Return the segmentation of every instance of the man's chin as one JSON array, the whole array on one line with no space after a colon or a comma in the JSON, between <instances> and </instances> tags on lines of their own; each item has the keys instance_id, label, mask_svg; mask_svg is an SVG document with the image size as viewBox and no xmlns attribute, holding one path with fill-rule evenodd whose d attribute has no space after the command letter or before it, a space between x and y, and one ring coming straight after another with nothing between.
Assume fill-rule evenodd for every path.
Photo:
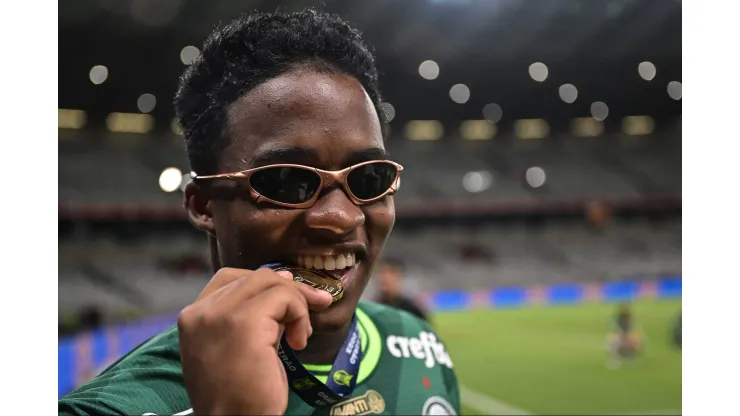
<instances>
[{"instance_id":1,"label":"man's chin","mask_svg":"<svg viewBox=\"0 0 740 416\"><path fill-rule=\"evenodd\" d=\"M353 302L348 299L344 299L336 304L331 306L326 310L318 312L312 311L310 315L311 324L315 333L328 333L338 331L344 329L350 322L354 314L358 301Z\"/></svg>"}]
</instances>

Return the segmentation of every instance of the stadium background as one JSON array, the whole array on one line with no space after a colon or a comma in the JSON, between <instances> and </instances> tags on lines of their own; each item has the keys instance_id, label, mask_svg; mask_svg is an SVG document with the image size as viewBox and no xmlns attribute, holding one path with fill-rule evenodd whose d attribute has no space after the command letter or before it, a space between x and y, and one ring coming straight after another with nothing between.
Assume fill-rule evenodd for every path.
<instances>
[{"instance_id":1,"label":"stadium background","mask_svg":"<svg viewBox=\"0 0 740 416\"><path fill-rule=\"evenodd\" d=\"M311 5L349 17L376 49L387 113L392 120L388 148L405 169L397 201L398 221L385 252L407 263L407 290L435 311L433 318L459 371L466 413L493 414L675 414L681 411L681 355L668 341L681 306L681 2L673 0L556 0L457 0L299 1L76 0L64 2L59 11L59 396L174 320L178 310L194 298L210 276L205 239L187 224L180 205L187 164L171 104L177 78L214 24L249 10L295 10ZM632 366L616 370L606 367L605 340L617 302L631 301L646 342L645 354Z\"/></svg>"}]
</instances>

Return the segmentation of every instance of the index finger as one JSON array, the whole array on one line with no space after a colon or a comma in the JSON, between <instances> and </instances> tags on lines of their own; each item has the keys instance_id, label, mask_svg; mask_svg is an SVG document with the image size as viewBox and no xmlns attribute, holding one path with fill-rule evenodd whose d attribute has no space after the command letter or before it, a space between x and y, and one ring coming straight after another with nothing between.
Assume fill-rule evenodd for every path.
<instances>
[{"instance_id":1,"label":"index finger","mask_svg":"<svg viewBox=\"0 0 740 416\"><path fill-rule=\"evenodd\" d=\"M231 268L220 268L214 275L204 288L196 300L197 301L207 297L222 288L244 277L253 271L252 270Z\"/></svg>"}]
</instances>

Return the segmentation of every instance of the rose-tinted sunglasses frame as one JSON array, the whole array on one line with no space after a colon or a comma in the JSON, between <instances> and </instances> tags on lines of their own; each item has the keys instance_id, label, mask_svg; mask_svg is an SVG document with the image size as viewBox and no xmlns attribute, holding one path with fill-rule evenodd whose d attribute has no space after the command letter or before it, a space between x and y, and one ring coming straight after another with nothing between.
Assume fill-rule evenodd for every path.
<instances>
[{"instance_id":1,"label":"rose-tinted sunglasses frame","mask_svg":"<svg viewBox=\"0 0 740 416\"><path fill-rule=\"evenodd\" d=\"M257 203L268 202L285 208L309 208L318 200L324 188L334 183L339 183L352 202L358 205L369 204L396 193L400 185L399 180L403 167L398 163L387 160L373 160L356 164L337 171L329 171L298 164L278 164L268 165L237 172L200 176L191 171L191 177L194 181L201 180L224 179L244 182L248 185L251 196ZM297 168L314 172L320 176L320 185L310 200L297 204L281 202L262 195L253 188L249 180L254 173L268 169L285 167ZM369 199L358 198L351 190L347 181L348 175L354 170L367 165L377 163L384 163L396 167L396 174L389 188L379 196Z\"/></svg>"}]
</instances>

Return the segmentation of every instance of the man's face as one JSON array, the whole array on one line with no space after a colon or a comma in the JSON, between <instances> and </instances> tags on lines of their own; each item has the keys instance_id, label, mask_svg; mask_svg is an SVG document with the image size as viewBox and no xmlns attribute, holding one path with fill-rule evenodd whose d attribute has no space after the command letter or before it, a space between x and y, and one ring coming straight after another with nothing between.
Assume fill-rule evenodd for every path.
<instances>
[{"instance_id":1,"label":"man's face","mask_svg":"<svg viewBox=\"0 0 740 416\"><path fill-rule=\"evenodd\" d=\"M228 122L230 143L220 156L219 173L234 172L277 163L293 163L329 170L338 170L363 161L382 158L384 147L378 116L370 99L359 82L351 76L317 72L303 67L267 81L252 90L231 106L228 112ZM267 203L256 204L245 190L240 198L210 198L208 204L212 217L212 231L216 235L221 266L254 269L269 262L297 263L299 258L334 255L354 256L357 265L345 271L343 276L345 291L343 298L326 311L312 314L312 324L317 333L340 329L350 320L395 220L395 211L392 196L364 206L354 205L340 186L333 185L326 188L312 207L304 209L283 208ZM232 185L246 190L246 184Z\"/></svg>"}]
</instances>

